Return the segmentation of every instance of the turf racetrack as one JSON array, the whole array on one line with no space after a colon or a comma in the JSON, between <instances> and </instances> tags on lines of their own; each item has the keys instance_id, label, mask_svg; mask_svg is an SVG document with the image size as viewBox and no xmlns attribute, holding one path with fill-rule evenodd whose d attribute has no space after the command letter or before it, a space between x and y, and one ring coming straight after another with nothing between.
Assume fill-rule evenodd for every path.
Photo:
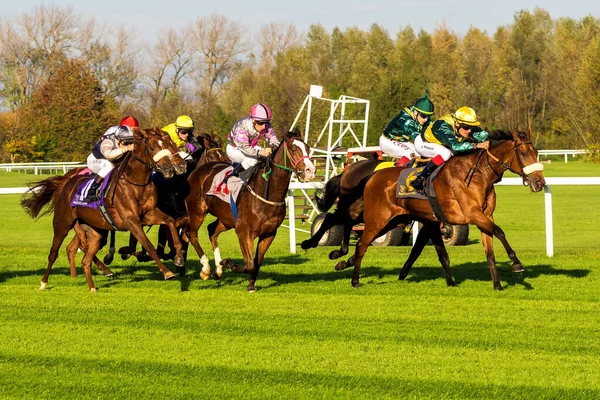
<instances>
[{"instance_id":1,"label":"turf racetrack","mask_svg":"<svg viewBox=\"0 0 600 400\"><path fill-rule=\"evenodd\" d=\"M448 248L457 288L447 287L433 247L428 245L405 282L396 280L400 268L410 251L409 247L370 248L364 258L359 289L350 287L351 270L336 272L327 255L332 248L320 248L292 255L288 253L288 231L283 227L265 259L254 294L246 293L247 277L226 272L222 281L198 279L200 265L193 249L188 264L188 278L164 281L155 265L116 258L111 267L119 276L113 280L93 271L98 293L89 293L81 269L77 278L70 278L63 245L46 291L38 291L52 236L50 216L33 222L18 205L19 195L0 195L0 398L286 398L403 398L600 399L600 252L598 227L600 187L553 187L555 257L545 256L544 196L520 187L498 187L498 204L495 216L527 270L522 274L511 273L509 259L495 239L496 258L504 292L494 291L477 229L472 228L468 245ZM222 234L222 255L241 263L241 255L233 232ZM201 240L211 257L210 245L202 228ZM119 233L117 247L126 244L126 235Z\"/></svg>"}]
</instances>

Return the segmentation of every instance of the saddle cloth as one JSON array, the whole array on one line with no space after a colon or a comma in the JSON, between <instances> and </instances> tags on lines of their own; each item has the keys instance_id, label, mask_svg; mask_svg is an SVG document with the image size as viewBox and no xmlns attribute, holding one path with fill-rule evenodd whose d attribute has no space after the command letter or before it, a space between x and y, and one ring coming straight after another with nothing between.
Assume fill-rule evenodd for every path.
<instances>
[{"instance_id":1,"label":"saddle cloth","mask_svg":"<svg viewBox=\"0 0 600 400\"><path fill-rule=\"evenodd\" d=\"M227 167L215 175L210 189L207 193L207 195L215 196L229 204L231 197L235 203L243 184L241 179L235 176L228 178L226 183L225 180L233 171L233 167Z\"/></svg>"},{"instance_id":2,"label":"saddle cloth","mask_svg":"<svg viewBox=\"0 0 600 400\"><path fill-rule=\"evenodd\" d=\"M92 171L86 168L77 175L90 175L90 178L84 181L79 187L70 204L71 207L85 207L95 209L99 209L99 206L105 206L104 196L112 171L109 172L109 173L103 181L100 187L99 194L99 200L88 203L85 200L85 199L94 180L95 176Z\"/></svg>"},{"instance_id":3,"label":"saddle cloth","mask_svg":"<svg viewBox=\"0 0 600 400\"><path fill-rule=\"evenodd\" d=\"M411 198L424 200L428 200L432 209L434 216L438 219L444 222L448 222L439 203L433 185L434 180L441 170L444 164L435 169L431 176L425 181L424 190L425 194L415 191L411 184L423 168L406 168L400 173L396 187L396 198L401 199Z\"/></svg>"}]
</instances>

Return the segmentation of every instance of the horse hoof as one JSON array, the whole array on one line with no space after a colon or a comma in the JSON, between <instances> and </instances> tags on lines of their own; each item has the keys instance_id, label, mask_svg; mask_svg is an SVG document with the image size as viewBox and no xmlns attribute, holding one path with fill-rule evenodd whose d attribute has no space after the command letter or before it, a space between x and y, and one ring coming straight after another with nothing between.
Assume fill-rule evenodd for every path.
<instances>
[{"instance_id":1,"label":"horse hoof","mask_svg":"<svg viewBox=\"0 0 600 400\"><path fill-rule=\"evenodd\" d=\"M220 280L222 277L222 273L220 274L218 274L215 270L212 275L213 279L218 280Z\"/></svg>"},{"instance_id":2,"label":"horse hoof","mask_svg":"<svg viewBox=\"0 0 600 400\"><path fill-rule=\"evenodd\" d=\"M109 253L105 255L103 259L105 265L110 265L114 259L114 255L111 253Z\"/></svg>"},{"instance_id":3,"label":"horse hoof","mask_svg":"<svg viewBox=\"0 0 600 400\"><path fill-rule=\"evenodd\" d=\"M314 247L309 240L306 240L301 243L301 247L303 250L307 250Z\"/></svg>"},{"instance_id":4,"label":"horse hoof","mask_svg":"<svg viewBox=\"0 0 600 400\"><path fill-rule=\"evenodd\" d=\"M90 292L95 293L98 291L97 288L93 287L94 288L90 288Z\"/></svg>"},{"instance_id":5,"label":"horse hoof","mask_svg":"<svg viewBox=\"0 0 600 400\"><path fill-rule=\"evenodd\" d=\"M399 280L405 280L407 276L407 274L403 274L399 275L398 281Z\"/></svg>"},{"instance_id":6,"label":"horse hoof","mask_svg":"<svg viewBox=\"0 0 600 400\"><path fill-rule=\"evenodd\" d=\"M354 288L358 288L360 284L358 280L356 281L352 280L352 285Z\"/></svg>"},{"instance_id":7,"label":"horse hoof","mask_svg":"<svg viewBox=\"0 0 600 400\"><path fill-rule=\"evenodd\" d=\"M203 272L205 271L201 271L200 274L201 279L206 281L207 280L210 278L210 272L208 273Z\"/></svg>"},{"instance_id":8,"label":"horse hoof","mask_svg":"<svg viewBox=\"0 0 600 400\"><path fill-rule=\"evenodd\" d=\"M494 290L501 291L503 290L503 287L500 285L494 285Z\"/></svg>"},{"instance_id":9,"label":"horse hoof","mask_svg":"<svg viewBox=\"0 0 600 400\"><path fill-rule=\"evenodd\" d=\"M523 266L521 265L523 264L513 264L512 269L512 271L516 273L520 273L525 271Z\"/></svg>"},{"instance_id":10,"label":"horse hoof","mask_svg":"<svg viewBox=\"0 0 600 400\"><path fill-rule=\"evenodd\" d=\"M131 256L131 254L122 254L120 255L122 260L126 260L130 258Z\"/></svg>"},{"instance_id":11,"label":"horse hoof","mask_svg":"<svg viewBox=\"0 0 600 400\"><path fill-rule=\"evenodd\" d=\"M455 281L449 281L451 282L447 282L447 286L452 287L456 287L457 285Z\"/></svg>"},{"instance_id":12,"label":"horse hoof","mask_svg":"<svg viewBox=\"0 0 600 400\"><path fill-rule=\"evenodd\" d=\"M337 263L335 267L335 270L339 271L347 268L347 262L345 261L341 261Z\"/></svg>"},{"instance_id":13,"label":"horse hoof","mask_svg":"<svg viewBox=\"0 0 600 400\"><path fill-rule=\"evenodd\" d=\"M177 276L172 272L170 271L164 275L164 279L167 280L169 280L174 278Z\"/></svg>"},{"instance_id":14,"label":"horse hoof","mask_svg":"<svg viewBox=\"0 0 600 400\"><path fill-rule=\"evenodd\" d=\"M153 258L151 257L146 253L141 253L136 256L138 262L146 262L153 261Z\"/></svg>"},{"instance_id":15,"label":"horse hoof","mask_svg":"<svg viewBox=\"0 0 600 400\"><path fill-rule=\"evenodd\" d=\"M256 292L256 288L254 287L248 287L248 293L254 293Z\"/></svg>"},{"instance_id":16,"label":"horse hoof","mask_svg":"<svg viewBox=\"0 0 600 400\"><path fill-rule=\"evenodd\" d=\"M177 266L176 269L176 273L181 276L185 276L186 274L186 270L184 266Z\"/></svg>"},{"instance_id":17,"label":"horse hoof","mask_svg":"<svg viewBox=\"0 0 600 400\"><path fill-rule=\"evenodd\" d=\"M43 282L41 282L40 289L38 290L42 291L45 290L46 286L47 288L47 283Z\"/></svg>"},{"instance_id":18,"label":"horse hoof","mask_svg":"<svg viewBox=\"0 0 600 400\"><path fill-rule=\"evenodd\" d=\"M330 260L334 260L340 258L343 254L338 250L334 250L329 253L329 258Z\"/></svg>"},{"instance_id":19,"label":"horse hoof","mask_svg":"<svg viewBox=\"0 0 600 400\"><path fill-rule=\"evenodd\" d=\"M175 257L173 261L176 266L179 267L183 267L185 264L184 260L182 256L178 257Z\"/></svg>"}]
</instances>

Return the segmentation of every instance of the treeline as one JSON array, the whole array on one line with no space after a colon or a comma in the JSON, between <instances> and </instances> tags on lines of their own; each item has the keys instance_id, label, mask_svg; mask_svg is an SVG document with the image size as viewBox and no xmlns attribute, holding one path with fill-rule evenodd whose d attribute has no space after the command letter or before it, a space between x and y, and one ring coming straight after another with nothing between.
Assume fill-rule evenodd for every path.
<instances>
[{"instance_id":1,"label":"treeline","mask_svg":"<svg viewBox=\"0 0 600 400\"><path fill-rule=\"evenodd\" d=\"M577 20L566 18L554 19L543 9L517 11L512 25L499 27L491 34L473 27L462 37L443 26L430 33L402 26L394 36L375 23L367 32L357 28L326 30L322 25L312 25L306 34L299 33L294 25L273 23L264 26L253 38L237 21L218 15L200 18L183 27L161 31L152 45L141 43L135 32L76 12L71 7L39 6L30 13L0 21L0 158L3 162L84 160L100 134L127 114L134 115L145 126L162 126L187 113L195 120L198 132L213 132L224 137L235 120L246 114L256 101L270 105L274 113L274 124L279 133L290 127L312 83L324 86L324 97L337 98L343 94L370 100L369 143L375 144L384 126L399 110L427 92L435 104L437 117L464 105L472 106L487 128L531 128L536 145L541 148L585 148L597 150L600 146L600 19L590 16ZM329 110L317 108L317 117L324 120Z\"/></svg>"}]
</instances>

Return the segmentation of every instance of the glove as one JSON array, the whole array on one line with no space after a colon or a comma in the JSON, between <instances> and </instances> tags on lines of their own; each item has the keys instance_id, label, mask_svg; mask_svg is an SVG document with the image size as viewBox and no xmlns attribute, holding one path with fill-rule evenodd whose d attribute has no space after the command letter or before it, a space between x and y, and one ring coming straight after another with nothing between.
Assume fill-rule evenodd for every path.
<instances>
[{"instance_id":1,"label":"glove","mask_svg":"<svg viewBox=\"0 0 600 400\"><path fill-rule=\"evenodd\" d=\"M269 147L265 147L267 148L262 149L259 154L264 157L269 156L272 154L272 149Z\"/></svg>"}]
</instances>

